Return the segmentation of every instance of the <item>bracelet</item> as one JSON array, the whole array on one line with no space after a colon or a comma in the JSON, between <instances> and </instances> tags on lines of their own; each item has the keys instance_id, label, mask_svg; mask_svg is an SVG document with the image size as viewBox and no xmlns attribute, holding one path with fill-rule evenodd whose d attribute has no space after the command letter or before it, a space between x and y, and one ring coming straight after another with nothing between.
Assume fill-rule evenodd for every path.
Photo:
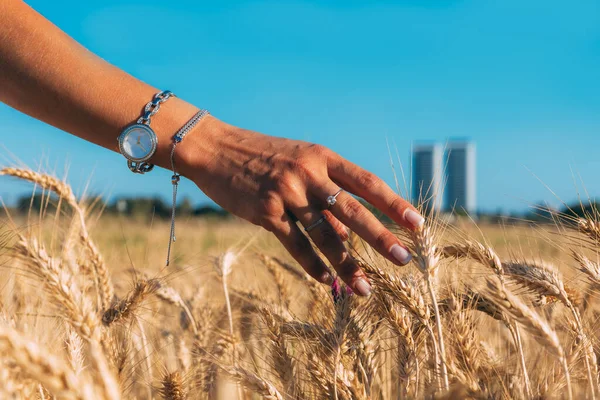
<instances>
[{"instance_id":1,"label":"bracelet","mask_svg":"<svg viewBox=\"0 0 600 400\"><path fill-rule=\"evenodd\" d=\"M210 113L206 110L199 110L173 137L173 143L170 155L170 160L173 173L171 180L173 187L171 222L170 235L167 253L166 266L169 266L172 242L176 242L175 231L175 224L176 202L177 190L180 179L180 175L176 170L174 156L176 147L192 129L195 125L207 115Z\"/></svg>"}]
</instances>

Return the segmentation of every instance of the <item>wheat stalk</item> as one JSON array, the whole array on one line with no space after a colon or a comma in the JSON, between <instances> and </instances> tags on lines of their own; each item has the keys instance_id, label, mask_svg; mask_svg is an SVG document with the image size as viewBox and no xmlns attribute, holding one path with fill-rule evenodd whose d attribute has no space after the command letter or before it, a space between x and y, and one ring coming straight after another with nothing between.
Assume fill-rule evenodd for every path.
<instances>
[{"instance_id":1,"label":"wheat stalk","mask_svg":"<svg viewBox=\"0 0 600 400\"><path fill-rule=\"evenodd\" d=\"M187 374L190 370L192 366L192 355L185 341L184 337L180 337L174 341L176 349L177 358L178 364L184 374Z\"/></svg>"},{"instance_id":2,"label":"wheat stalk","mask_svg":"<svg viewBox=\"0 0 600 400\"><path fill-rule=\"evenodd\" d=\"M233 320L231 304L228 288L228 277L231 272L233 264L235 263L237 258L237 254L232 251L227 251L218 258L215 264L215 268L217 272L221 279L226 305L229 324L229 332L232 339L234 336ZM235 347L234 350L235 353Z\"/></svg>"},{"instance_id":3,"label":"wheat stalk","mask_svg":"<svg viewBox=\"0 0 600 400\"><path fill-rule=\"evenodd\" d=\"M182 309L190 323L193 331L195 335L198 335L198 327L196 320L193 315L190 309L179 293L173 288L169 286L164 285L159 282L160 287L156 290L154 294L160 299L168 303L179 307Z\"/></svg>"}]
</instances>

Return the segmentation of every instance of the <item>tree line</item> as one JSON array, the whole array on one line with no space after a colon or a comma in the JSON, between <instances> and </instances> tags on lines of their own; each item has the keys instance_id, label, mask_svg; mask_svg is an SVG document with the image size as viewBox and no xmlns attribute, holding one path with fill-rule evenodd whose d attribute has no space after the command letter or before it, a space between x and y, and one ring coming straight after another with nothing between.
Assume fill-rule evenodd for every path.
<instances>
[{"instance_id":1,"label":"tree line","mask_svg":"<svg viewBox=\"0 0 600 400\"><path fill-rule=\"evenodd\" d=\"M134 217L146 217L150 216L167 219L171 217L171 204L166 202L161 198L157 196L155 197L120 197L108 202L100 197L90 197L84 200L84 204L88 210L100 212L101 211L105 214L124 215ZM55 211L59 204L58 199L52 195L45 195L37 193L32 196L22 196L18 198L16 205L16 211L20 213L27 213L31 211L39 212L43 210L47 212ZM211 205L194 206L189 198L185 197L177 205L176 209L177 215L218 218L226 218L230 216L228 212L217 206Z\"/></svg>"},{"instance_id":2,"label":"tree line","mask_svg":"<svg viewBox=\"0 0 600 400\"><path fill-rule=\"evenodd\" d=\"M166 202L161 197L120 197L108 202L100 197L91 197L85 200L87 208L93 211L101 211L108 214L123 215L134 217L150 217L167 219L171 217L171 204ZM565 206L558 210L551 210L542 205L531 207L529 211L521 213L514 213L506 214L500 211L493 213L479 213L471 216L478 220L493 223L523 222L552 223L553 219L552 215L557 213L573 217L596 217L600 219L600 203L593 200L586 203L577 203ZM208 205L194 206L189 197L185 197L176 207L177 215L218 218L230 218L230 213L215 205ZM54 211L59 203L56 197L37 193L32 196L20 196L15 207L17 212L26 213L33 211L37 212L41 210ZM367 203L361 200L366 207L382 220L386 222L391 222L387 217ZM461 212L456 212L456 216L461 216Z\"/></svg>"}]
</instances>

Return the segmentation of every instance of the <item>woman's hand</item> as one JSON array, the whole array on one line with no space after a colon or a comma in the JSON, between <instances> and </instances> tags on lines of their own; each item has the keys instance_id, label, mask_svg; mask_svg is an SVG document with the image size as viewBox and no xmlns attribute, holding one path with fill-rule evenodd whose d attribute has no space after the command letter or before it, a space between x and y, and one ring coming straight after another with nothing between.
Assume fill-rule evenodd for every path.
<instances>
[{"instance_id":1,"label":"woman's hand","mask_svg":"<svg viewBox=\"0 0 600 400\"><path fill-rule=\"evenodd\" d=\"M356 292L365 295L371 290L367 280L343 245L346 225L394 263L405 264L411 259L408 251L378 220L349 193L360 196L388 215L391 219L406 227L415 227L423 222L422 217L378 178L345 160L324 147L303 142L267 136L233 127L209 116L203 119L177 148L176 161L181 172L192 180L210 197L225 209L274 233L286 248L308 273L321 282L329 282L331 278L327 268L311 246L307 237L290 216L297 218L304 227L312 227L325 213L327 220L310 230L309 235L345 282ZM118 151L116 139L124 127L137 120L141 109L159 90L138 80L89 52L22 1L0 1L0 38L0 100L34 117L103 147ZM153 117L152 127L159 136L158 149L151 162L169 169L173 134L198 110L194 105L174 97ZM340 189L344 189L337 198L337 203L329 208L325 200ZM123 160L123 173L128 173Z\"/></svg>"},{"instance_id":2,"label":"woman's hand","mask_svg":"<svg viewBox=\"0 0 600 400\"><path fill-rule=\"evenodd\" d=\"M305 142L269 136L231 126L209 116L199 124L198 128L187 136L185 142L177 148L183 174L194 181L201 190L226 210L272 232L304 269L313 277L322 283L331 283L332 278L327 267L313 249L303 230L295 222L295 218L306 228L316 223L324 214L327 219L310 230L308 234L342 279L356 292L362 295L370 295L370 284L343 244L348 237L345 225L356 233L386 258L398 265L404 265L410 261L411 257L405 246L366 208L349 193L360 196L401 225L413 230L425 221L413 207L376 176L351 163L325 147ZM343 189L334 205L329 207L326 198L334 194Z\"/></svg>"}]
</instances>

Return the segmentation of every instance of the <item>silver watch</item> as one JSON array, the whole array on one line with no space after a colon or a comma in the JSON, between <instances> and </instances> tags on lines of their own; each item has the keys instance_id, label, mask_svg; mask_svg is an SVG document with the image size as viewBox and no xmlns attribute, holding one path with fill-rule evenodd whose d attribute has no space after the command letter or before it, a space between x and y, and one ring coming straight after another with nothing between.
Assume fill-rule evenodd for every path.
<instances>
[{"instance_id":1,"label":"silver watch","mask_svg":"<svg viewBox=\"0 0 600 400\"><path fill-rule=\"evenodd\" d=\"M156 114L160 108L160 105L171 97L176 96L171 92L167 90L155 94L152 100L145 105L143 115L133 124L124 129L118 138L119 151L127 160L127 164L130 170L135 173L143 174L152 170L155 165L147 162L154 154L157 148L158 143L158 139L156 134L150 126L152 116Z\"/></svg>"}]
</instances>

